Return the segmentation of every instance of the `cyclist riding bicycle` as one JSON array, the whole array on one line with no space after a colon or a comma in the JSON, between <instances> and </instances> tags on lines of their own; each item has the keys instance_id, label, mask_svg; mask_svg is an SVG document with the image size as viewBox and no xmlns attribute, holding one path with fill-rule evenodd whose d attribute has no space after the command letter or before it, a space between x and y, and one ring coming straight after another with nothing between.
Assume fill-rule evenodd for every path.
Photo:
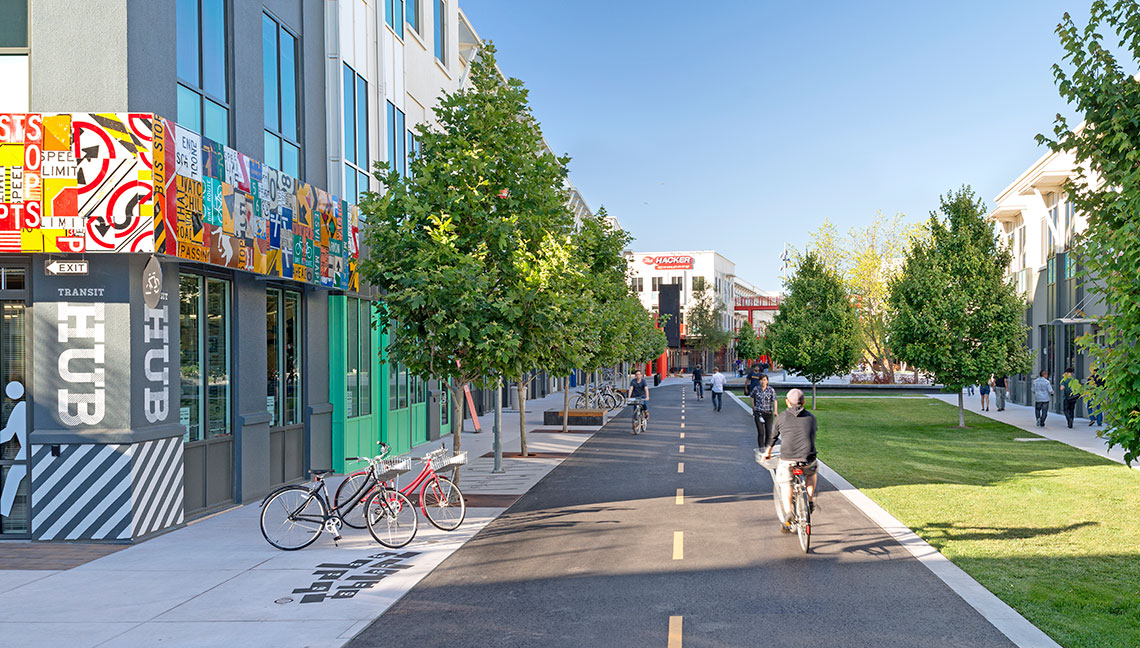
<instances>
[{"instance_id":1,"label":"cyclist riding bicycle","mask_svg":"<svg viewBox=\"0 0 1140 648\"><path fill-rule=\"evenodd\" d=\"M792 508L792 468L800 463L805 479L810 510L814 510L814 503L817 481L817 454L815 444L817 422L813 414L804 408L805 395L801 389L790 389L786 396L787 408L776 417L773 434L763 459L770 458L776 442L782 438L780 459L776 471L776 477L781 487L783 498L784 524L787 528Z\"/></svg>"},{"instance_id":2,"label":"cyclist riding bicycle","mask_svg":"<svg viewBox=\"0 0 1140 648\"><path fill-rule=\"evenodd\" d=\"M644 414L647 422L649 418L649 413L647 405L649 400L647 385L641 370L635 371L634 379L630 382L630 386L626 397L631 399L636 398L641 400L639 406Z\"/></svg>"}]
</instances>

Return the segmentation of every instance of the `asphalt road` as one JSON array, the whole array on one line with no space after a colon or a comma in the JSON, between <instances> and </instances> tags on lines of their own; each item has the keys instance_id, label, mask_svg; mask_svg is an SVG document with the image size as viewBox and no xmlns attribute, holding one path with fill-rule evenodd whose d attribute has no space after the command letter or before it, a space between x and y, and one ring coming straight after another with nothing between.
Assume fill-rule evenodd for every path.
<instances>
[{"instance_id":1,"label":"asphalt road","mask_svg":"<svg viewBox=\"0 0 1140 648\"><path fill-rule=\"evenodd\" d=\"M819 510L813 517L812 553L804 556L794 536L781 533L775 518L769 474L753 461L756 434L750 415L726 397L722 412L713 412L708 395L703 401L675 386L651 390L651 419L647 433L632 437L628 411L612 422L348 644L354 647L443 646L454 647L757 647L761 646L862 647L1011 647L1012 643L820 478ZM676 532L681 532L682 557L677 557Z\"/></svg>"}]
</instances>

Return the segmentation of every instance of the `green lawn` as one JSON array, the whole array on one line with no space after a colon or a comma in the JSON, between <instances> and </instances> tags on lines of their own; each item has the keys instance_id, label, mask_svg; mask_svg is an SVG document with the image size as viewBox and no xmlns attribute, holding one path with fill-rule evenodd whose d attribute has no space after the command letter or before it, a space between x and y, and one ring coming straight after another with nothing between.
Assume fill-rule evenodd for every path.
<instances>
[{"instance_id":1,"label":"green lawn","mask_svg":"<svg viewBox=\"0 0 1140 648\"><path fill-rule=\"evenodd\" d=\"M967 430L956 429L956 408L936 400L886 399L820 399L816 412L820 422L817 443L821 459L1012 607L1067 648L1136 648L1140 641L1140 472L1054 441L1018 442L1012 439L1037 435L966 412Z\"/></svg>"}]
</instances>

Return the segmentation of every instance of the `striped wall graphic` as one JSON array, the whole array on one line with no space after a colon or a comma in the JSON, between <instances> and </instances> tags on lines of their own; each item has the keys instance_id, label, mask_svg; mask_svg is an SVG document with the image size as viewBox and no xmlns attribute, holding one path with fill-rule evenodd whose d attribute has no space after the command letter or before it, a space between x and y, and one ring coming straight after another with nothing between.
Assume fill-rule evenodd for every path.
<instances>
[{"instance_id":1,"label":"striped wall graphic","mask_svg":"<svg viewBox=\"0 0 1140 648\"><path fill-rule=\"evenodd\" d=\"M52 456L51 445L32 445L32 538L39 540L111 539L129 539L131 535L131 458L133 447L129 444L62 444L58 456Z\"/></svg>"},{"instance_id":2,"label":"striped wall graphic","mask_svg":"<svg viewBox=\"0 0 1140 648\"><path fill-rule=\"evenodd\" d=\"M184 518L183 495L183 441L181 437L174 437L135 444L131 469L131 488L133 492L133 537L138 538L182 523Z\"/></svg>"}]
</instances>

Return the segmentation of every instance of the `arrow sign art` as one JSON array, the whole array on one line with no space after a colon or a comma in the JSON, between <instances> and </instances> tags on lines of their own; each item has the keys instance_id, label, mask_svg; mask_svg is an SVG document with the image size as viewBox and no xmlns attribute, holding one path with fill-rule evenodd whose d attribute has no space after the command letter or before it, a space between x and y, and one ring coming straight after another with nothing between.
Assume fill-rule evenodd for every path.
<instances>
[{"instance_id":1,"label":"arrow sign art","mask_svg":"<svg viewBox=\"0 0 1140 648\"><path fill-rule=\"evenodd\" d=\"M89 265L89 261L67 261L53 260L45 262L45 271L47 275L56 276L68 275L69 276L83 276L88 275Z\"/></svg>"}]
</instances>

